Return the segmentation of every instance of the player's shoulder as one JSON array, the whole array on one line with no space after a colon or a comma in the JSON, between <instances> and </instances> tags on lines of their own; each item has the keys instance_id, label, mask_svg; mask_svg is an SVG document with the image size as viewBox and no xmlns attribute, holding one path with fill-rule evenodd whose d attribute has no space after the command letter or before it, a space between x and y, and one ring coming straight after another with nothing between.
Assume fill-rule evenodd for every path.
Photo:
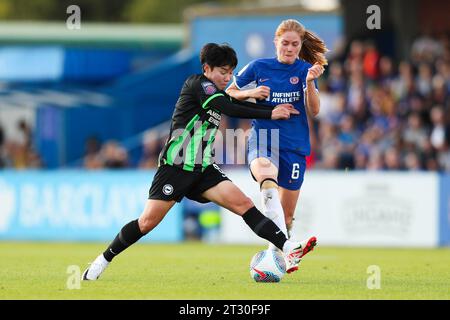
<instances>
[{"instance_id":1,"label":"player's shoulder","mask_svg":"<svg viewBox=\"0 0 450 320\"><path fill-rule=\"evenodd\" d=\"M255 66L265 68L272 67L276 66L278 62L276 58L274 57L270 58L261 58L253 60L255 65Z\"/></svg>"},{"instance_id":2,"label":"player's shoulder","mask_svg":"<svg viewBox=\"0 0 450 320\"><path fill-rule=\"evenodd\" d=\"M216 85L210 80L202 74L197 74L195 75L191 75L185 82L185 86L192 92L200 93L208 95L212 95L216 93L223 93L223 91L218 89Z\"/></svg>"},{"instance_id":3,"label":"player's shoulder","mask_svg":"<svg viewBox=\"0 0 450 320\"><path fill-rule=\"evenodd\" d=\"M210 86L214 86L215 87L214 83L207 78L202 74L194 74L190 76L185 80L185 86L192 89L197 90L202 87Z\"/></svg>"},{"instance_id":4,"label":"player's shoulder","mask_svg":"<svg viewBox=\"0 0 450 320\"><path fill-rule=\"evenodd\" d=\"M302 70L308 70L311 66L312 68L312 64L302 59L297 59L296 64L297 68L301 69Z\"/></svg>"},{"instance_id":5,"label":"player's shoulder","mask_svg":"<svg viewBox=\"0 0 450 320\"><path fill-rule=\"evenodd\" d=\"M296 72L306 70L312 66L311 64L306 61L302 59L297 59L294 64L290 65L287 65L279 62L276 57L271 57L273 58L262 58L254 60L253 61L254 67L259 69L259 68L267 70L284 70L282 71L289 70L295 70Z\"/></svg>"},{"instance_id":6,"label":"player's shoulder","mask_svg":"<svg viewBox=\"0 0 450 320\"><path fill-rule=\"evenodd\" d=\"M190 76L185 80L185 85L190 86L200 83L202 78L205 77L201 74L194 74Z\"/></svg>"},{"instance_id":7,"label":"player's shoulder","mask_svg":"<svg viewBox=\"0 0 450 320\"><path fill-rule=\"evenodd\" d=\"M266 68L269 66L273 65L276 61L276 59L274 58L260 58L252 60L244 66L241 70L241 72L245 70L246 69L251 69Z\"/></svg>"}]
</instances>

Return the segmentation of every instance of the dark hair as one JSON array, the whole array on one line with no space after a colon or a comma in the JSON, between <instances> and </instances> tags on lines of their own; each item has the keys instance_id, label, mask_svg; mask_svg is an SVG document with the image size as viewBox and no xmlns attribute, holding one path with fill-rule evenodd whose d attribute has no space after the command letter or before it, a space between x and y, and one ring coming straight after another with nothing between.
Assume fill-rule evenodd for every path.
<instances>
[{"instance_id":1,"label":"dark hair","mask_svg":"<svg viewBox=\"0 0 450 320\"><path fill-rule=\"evenodd\" d=\"M233 70L237 65L238 61L235 50L227 44L208 43L202 47L200 54L200 59L202 66L207 63L212 69L215 67L230 66Z\"/></svg>"}]
</instances>

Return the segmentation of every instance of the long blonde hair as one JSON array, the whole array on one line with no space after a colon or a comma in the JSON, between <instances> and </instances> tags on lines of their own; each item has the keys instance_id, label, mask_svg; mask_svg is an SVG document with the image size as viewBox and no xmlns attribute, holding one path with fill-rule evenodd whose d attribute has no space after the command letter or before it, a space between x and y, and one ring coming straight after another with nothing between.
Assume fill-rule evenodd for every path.
<instances>
[{"instance_id":1,"label":"long blonde hair","mask_svg":"<svg viewBox=\"0 0 450 320\"><path fill-rule=\"evenodd\" d=\"M325 44L323 40L305 28L301 23L296 20L292 19L288 19L281 22L276 30L275 35L275 39L281 36L288 31L294 31L298 33L302 41L302 47L299 53L299 58L300 58L312 64L317 62L322 65L327 65L328 63L326 58L324 54L328 51Z\"/></svg>"}]
</instances>

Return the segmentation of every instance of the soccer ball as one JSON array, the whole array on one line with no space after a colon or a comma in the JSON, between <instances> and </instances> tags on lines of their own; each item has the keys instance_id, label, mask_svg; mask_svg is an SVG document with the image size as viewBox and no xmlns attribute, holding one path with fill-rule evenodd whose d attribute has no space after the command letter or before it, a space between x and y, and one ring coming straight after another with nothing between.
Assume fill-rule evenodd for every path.
<instances>
[{"instance_id":1,"label":"soccer ball","mask_svg":"<svg viewBox=\"0 0 450 320\"><path fill-rule=\"evenodd\" d=\"M285 261L283 255L279 251L269 250L264 250L255 254L252 259L250 265L250 274L253 279L257 282L280 282L282 278L286 272L286 266Z\"/></svg>"}]
</instances>

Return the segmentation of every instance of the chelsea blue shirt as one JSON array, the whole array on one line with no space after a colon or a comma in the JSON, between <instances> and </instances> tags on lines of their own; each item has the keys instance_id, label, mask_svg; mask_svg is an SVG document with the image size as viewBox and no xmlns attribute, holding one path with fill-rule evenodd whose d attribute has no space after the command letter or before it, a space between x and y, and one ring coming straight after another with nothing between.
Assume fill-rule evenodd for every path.
<instances>
[{"instance_id":1,"label":"chelsea blue shirt","mask_svg":"<svg viewBox=\"0 0 450 320\"><path fill-rule=\"evenodd\" d=\"M257 130L262 129L279 129L279 147L280 151L286 150L296 152L306 156L310 154L310 143L309 130L305 106L306 77L311 64L299 59L297 59L292 65L280 63L276 58L267 58L254 60L240 70L238 74L234 76L234 83L236 87L243 90L247 89L251 89L262 85L270 87L270 96L265 100L257 102L274 106L285 103L290 103L301 113L298 115L291 115L290 119L286 120L253 120L252 126ZM317 84L315 79L315 85L317 90Z\"/></svg>"}]
</instances>

